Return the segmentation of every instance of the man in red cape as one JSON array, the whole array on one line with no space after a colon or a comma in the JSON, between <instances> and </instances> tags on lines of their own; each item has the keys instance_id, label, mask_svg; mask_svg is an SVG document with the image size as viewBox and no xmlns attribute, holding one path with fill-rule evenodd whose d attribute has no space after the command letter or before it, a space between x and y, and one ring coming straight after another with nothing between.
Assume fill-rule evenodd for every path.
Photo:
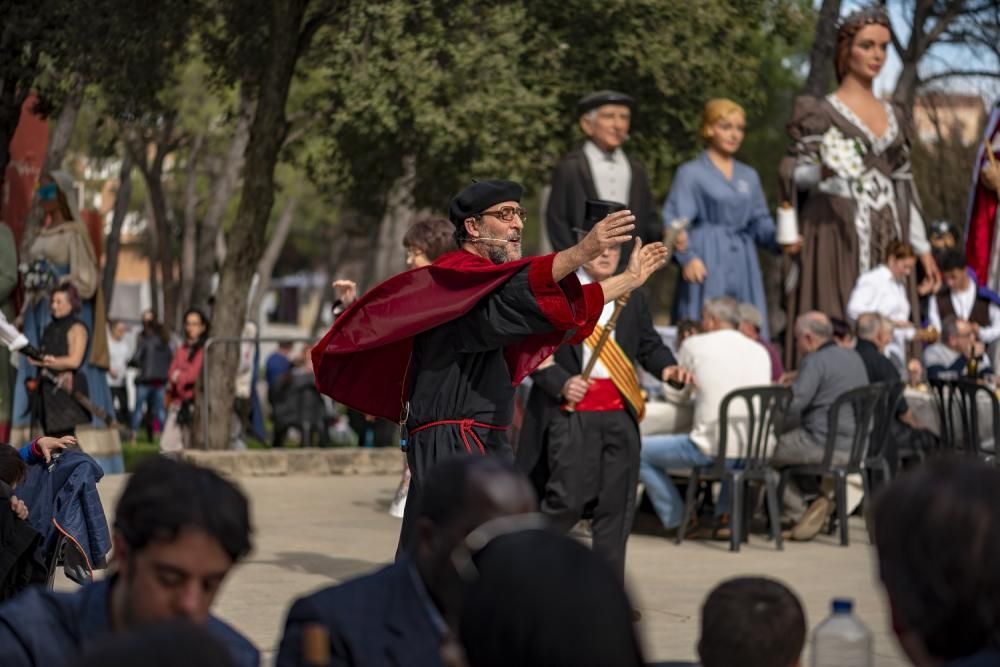
<instances>
[{"instance_id":1,"label":"man in red cape","mask_svg":"<svg viewBox=\"0 0 1000 667\"><path fill-rule=\"evenodd\" d=\"M515 387L562 343L577 344L590 334L605 303L637 288L666 261L667 251L660 242L643 246L638 238L627 269L599 283L581 286L574 272L609 248L630 241L635 219L628 210L612 214L596 225L576 246L543 257L521 258L520 240L526 214L519 204L523 188L515 182L495 180L475 183L456 195L449 212L459 250L441 256L432 265L398 274L373 288L343 313L312 352L318 390L354 409L400 423L412 477L400 540L400 555L410 541L423 478L436 462L458 454L513 456L506 432L511 422Z\"/></svg>"},{"instance_id":2,"label":"man in red cape","mask_svg":"<svg viewBox=\"0 0 1000 667\"><path fill-rule=\"evenodd\" d=\"M995 292L1000 291L1000 242L996 233L999 189L1000 185L1000 170L993 166L988 154L991 146L995 155L1000 155L1000 97L994 103L986 124L984 136L974 167L966 227L966 252L970 267L975 271L978 283Z\"/></svg>"}]
</instances>

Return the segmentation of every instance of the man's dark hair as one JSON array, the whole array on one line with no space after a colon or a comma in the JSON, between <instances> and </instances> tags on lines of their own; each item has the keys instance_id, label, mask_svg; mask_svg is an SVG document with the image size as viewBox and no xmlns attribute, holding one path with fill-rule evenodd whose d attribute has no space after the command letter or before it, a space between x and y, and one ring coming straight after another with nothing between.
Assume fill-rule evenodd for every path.
<instances>
[{"instance_id":1,"label":"man's dark hair","mask_svg":"<svg viewBox=\"0 0 1000 667\"><path fill-rule=\"evenodd\" d=\"M801 603L792 591L776 580L760 577L740 577L723 582L709 593L702 607L701 634L698 644L698 652L703 667L728 667L732 665L747 667L791 667L799 660L806 637L806 621Z\"/></svg>"},{"instance_id":2,"label":"man's dark hair","mask_svg":"<svg viewBox=\"0 0 1000 667\"><path fill-rule=\"evenodd\" d=\"M143 463L135 470L119 500L116 510L114 525L134 551L140 551L152 542L172 541L185 529L193 528L201 530L217 540L225 552L236 562L247 555L251 549L251 529L248 502L245 496L235 485L209 469L157 456Z\"/></svg>"},{"instance_id":3,"label":"man's dark hair","mask_svg":"<svg viewBox=\"0 0 1000 667\"><path fill-rule=\"evenodd\" d=\"M965 254L960 248L949 248L940 252L936 260L942 273L955 270L965 270L967 266L967 259Z\"/></svg>"},{"instance_id":4,"label":"man's dark hair","mask_svg":"<svg viewBox=\"0 0 1000 667\"><path fill-rule=\"evenodd\" d=\"M432 262L445 253L457 249L456 240L456 228L449 220L439 217L417 218L409 227L404 235L402 242L405 247L422 251L427 257Z\"/></svg>"},{"instance_id":5,"label":"man's dark hair","mask_svg":"<svg viewBox=\"0 0 1000 667\"><path fill-rule=\"evenodd\" d=\"M971 458L940 458L900 476L876 500L874 512L874 532L880 576L902 628L920 637L930 657L946 663L988 648L1000 649L1000 473L997 469Z\"/></svg>"},{"instance_id":6,"label":"man's dark hair","mask_svg":"<svg viewBox=\"0 0 1000 667\"><path fill-rule=\"evenodd\" d=\"M609 665L621 667L641 667L644 663L632 618L632 607L619 577L602 557L569 537L542 530L527 530L495 537L473 557L477 576L469 585L463 597L460 621L460 635L470 667L603 667Z\"/></svg>"},{"instance_id":7,"label":"man's dark hair","mask_svg":"<svg viewBox=\"0 0 1000 667\"><path fill-rule=\"evenodd\" d=\"M446 460L431 468L422 487L422 492L420 496L418 516L427 518L438 526L446 525L464 510L469 493L468 480L475 471L485 475L507 475L523 479L523 474L510 463L495 457L457 456Z\"/></svg>"},{"instance_id":8,"label":"man's dark hair","mask_svg":"<svg viewBox=\"0 0 1000 667\"><path fill-rule=\"evenodd\" d=\"M830 320L833 330L833 337L837 339L844 339L849 337L853 337L854 333L850 323L840 318L831 317Z\"/></svg>"},{"instance_id":9,"label":"man's dark hair","mask_svg":"<svg viewBox=\"0 0 1000 667\"><path fill-rule=\"evenodd\" d=\"M126 632L111 633L90 646L79 659L70 664L74 667L132 667L139 664L145 667L169 667L182 664L188 667L229 667L234 665L231 653L225 645L207 629L188 621L174 621L166 623L147 624Z\"/></svg>"},{"instance_id":10,"label":"man's dark hair","mask_svg":"<svg viewBox=\"0 0 1000 667\"><path fill-rule=\"evenodd\" d=\"M10 445L4 443L0 443L0 480L11 486L18 484L26 479L27 473L27 465L21 458L17 449Z\"/></svg>"}]
</instances>

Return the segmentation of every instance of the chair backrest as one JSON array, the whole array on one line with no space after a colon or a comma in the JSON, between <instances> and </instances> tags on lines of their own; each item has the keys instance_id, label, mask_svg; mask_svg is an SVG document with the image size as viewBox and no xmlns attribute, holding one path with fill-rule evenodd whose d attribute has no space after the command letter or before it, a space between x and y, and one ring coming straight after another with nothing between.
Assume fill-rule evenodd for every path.
<instances>
[{"instance_id":1,"label":"chair backrest","mask_svg":"<svg viewBox=\"0 0 1000 667\"><path fill-rule=\"evenodd\" d=\"M768 385L742 388L732 391L725 396L720 404L719 423L719 444L716 464L723 467L727 458L739 458L746 469L766 466L770 455L770 444L773 438L776 417L786 412L792 398L791 389L787 387ZM740 443L730 443L730 431L741 431L744 436L744 445L739 452L727 450ZM746 414L737 414L736 407L745 407ZM740 426L745 422L746 428L744 432Z\"/></svg>"},{"instance_id":2,"label":"chair backrest","mask_svg":"<svg viewBox=\"0 0 1000 667\"><path fill-rule=\"evenodd\" d=\"M962 379L955 382L955 389L952 395L953 402L959 407L959 421L962 437L960 446L957 438L952 437L952 446L956 449L960 448L968 453L980 456L984 456L979 426L979 415L980 399L984 398L991 411L991 431L995 447L997 434L1000 427L1000 404L995 393L987 387L970 379Z\"/></svg>"},{"instance_id":3,"label":"chair backrest","mask_svg":"<svg viewBox=\"0 0 1000 667\"><path fill-rule=\"evenodd\" d=\"M876 458L884 455L890 432L891 425L896 417L898 406L903 394L905 386L901 380L886 383L880 397L879 402L875 409L867 458Z\"/></svg>"},{"instance_id":4,"label":"chair backrest","mask_svg":"<svg viewBox=\"0 0 1000 667\"><path fill-rule=\"evenodd\" d=\"M957 386L955 379L929 378L928 383L934 395L940 427L940 447L945 450L953 450L955 446L953 432L952 407Z\"/></svg>"},{"instance_id":5,"label":"chair backrest","mask_svg":"<svg viewBox=\"0 0 1000 667\"><path fill-rule=\"evenodd\" d=\"M839 434L838 426L849 411L854 416L854 424L850 438L849 468L858 468L867 455L874 415L881 401L881 397L885 390L884 383L876 383L846 391L838 397L831 406L828 415L828 431L823 463L825 468L831 465Z\"/></svg>"}]
</instances>

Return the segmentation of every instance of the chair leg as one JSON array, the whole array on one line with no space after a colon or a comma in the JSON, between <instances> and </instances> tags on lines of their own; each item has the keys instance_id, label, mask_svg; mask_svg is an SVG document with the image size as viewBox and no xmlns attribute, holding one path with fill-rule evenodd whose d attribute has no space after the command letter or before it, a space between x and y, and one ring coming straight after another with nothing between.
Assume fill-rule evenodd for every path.
<instances>
[{"instance_id":1,"label":"chair leg","mask_svg":"<svg viewBox=\"0 0 1000 667\"><path fill-rule=\"evenodd\" d=\"M778 481L776 480L777 474L768 474L765 480L765 490L768 516L770 527L771 538L775 543L776 548L783 551L783 542L781 533L780 516L780 506L778 500Z\"/></svg>"},{"instance_id":2,"label":"chair leg","mask_svg":"<svg viewBox=\"0 0 1000 667\"><path fill-rule=\"evenodd\" d=\"M730 541L730 551L735 552L739 551L742 538L741 531L745 529L743 525L743 511L745 488L744 478L741 474L735 473L731 478L731 488Z\"/></svg>"},{"instance_id":3,"label":"chair leg","mask_svg":"<svg viewBox=\"0 0 1000 667\"><path fill-rule=\"evenodd\" d=\"M685 494L685 503L680 526L678 528L675 542L678 546L683 542L690 519L691 513L695 502L697 489L700 482L700 476L697 469L693 469L689 479Z\"/></svg>"},{"instance_id":4,"label":"chair leg","mask_svg":"<svg viewBox=\"0 0 1000 667\"><path fill-rule=\"evenodd\" d=\"M847 480L846 473L839 471L835 476L836 492L836 508L840 531L840 540L841 546L849 546L847 499Z\"/></svg>"}]
</instances>

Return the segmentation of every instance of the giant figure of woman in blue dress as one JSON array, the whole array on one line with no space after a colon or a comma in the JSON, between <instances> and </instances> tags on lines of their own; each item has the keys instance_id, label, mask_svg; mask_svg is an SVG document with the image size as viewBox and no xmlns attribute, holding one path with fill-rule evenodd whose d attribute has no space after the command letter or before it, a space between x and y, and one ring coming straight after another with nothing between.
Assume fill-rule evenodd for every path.
<instances>
[{"instance_id":1,"label":"giant figure of woman in blue dress","mask_svg":"<svg viewBox=\"0 0 1000 667\"><path fill-rule=\"evenodd\" d=\"M97 256L87 228L80 217L75 197L72 177L60 170L41 176L37 198L46 215L46 224L32 242L24 262L28 271L24 275L26 298L22 314L22 330L34 347L40 347L44 330L53 321L48 298L52 288L61 283L69 283L74 287L82 302L78 318L88 330L88 338L83 366L79 369L86 379L89 400L110 414L114 414L106 373L109 360L106 323ZM95 416L89 425L77 429L77 438L82 449L93 456L108 473L123 472L119 433ZM40 423L34 422L24 381L37 376L37 369L22 357L18 370L13 406L13 442L26 441L39 434Z\"/></svg>"},{"instance_id":2,"label":"giant figure of woman in blue dress","mask_svg":"<svg viewBox=\"0 0 1000 667\"><path fill-rule=\"evenodd\" d=\"M775 226L762 190L757 171L733 158L743 142L745 127L745 112L741 106L728 99L712 99L705 105L701 133L707 147L698 157L682 165L676 173L663 212L664 224L683 217L689 221L687 251L673 254L682 269L674 305L674 321L685 319L699 320L705 299L729 296L740 302L752 304L763 314L761 336L768 337L768 322L764 287L756 246L777 253L780 248L776 241Z\"/></svg>"}]
</instances>

